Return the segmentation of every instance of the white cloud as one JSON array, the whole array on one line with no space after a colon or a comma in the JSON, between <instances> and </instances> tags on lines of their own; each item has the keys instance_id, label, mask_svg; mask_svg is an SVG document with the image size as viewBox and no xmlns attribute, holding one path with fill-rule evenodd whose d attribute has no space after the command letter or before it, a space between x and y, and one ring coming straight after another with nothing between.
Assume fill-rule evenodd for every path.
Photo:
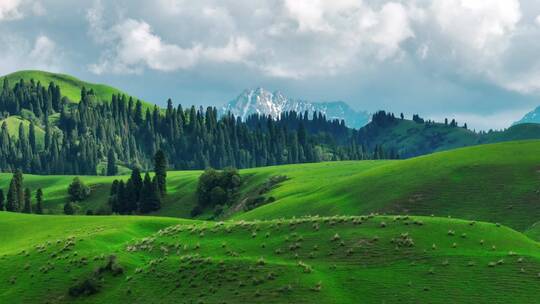
<instances>
[{"instance_id":1,"label":"white cloud","mask_svg":"<svg viewBox=\"0 0 540 304\"><path fill-rule=\"evenodd\" d=\"M46 10L41 1L37 0L0 0L0 21L14 20L22 18L29 12L30 13L37 16L41 16L45 14Z\"/></svg>"},{"instance_id":2,"label":"white cloud","mask_svg":"<svg viewBox=\"0 0 540 304\"><path fill-rule=\"evenodd\" d=\"M205 64L211 67L218 63L234 63L270 77L298 79L343 75L356 70L366 74L384 64L403 62L418 64L418 69L436 75L459 77L491 83L510 90L529 93L540 91L540 61L536 55L540 50L540 45L532 45L540 36L540 16L534 21L539 12L523 4L530 0L341 0L201 0L196 2L184 0L157 0L151 4L141 4L110 17L108 23L103 17L103 13L110 15L111 7L108 2L96 0L94 7L87 12L89 31L102 50L101 59L89 67L96 73L141 73L145 68L166 71L193 69ZM516 65L513 58L523 58L528 64Z\"/></svg>"},{"instance_id":3,"label":"white cloud","mask_svg":"<svg viewBox=\"0 0 540 304\"><path fill-rule=\"evenodd\" d=\"M161 37L155 34L147 22L129 19L124 22L116 25L106 35L112 36L113 47L102 59L100 63L91 65L89 70L98 74L105 73L109 67L113 73L136 73L141 71L143 67L166 72L189 68L193 67L202 61L222 62L241 62L256 49L246 37L231 37L227 45L216 47L205 46L195 41L191 46L185 47L163 41Z\"/></svg>"},{"instance_id":4,"label":"white cloud","mask_svg":"<svg viewBox=\"0 0 540 304\"><path fill-rule=\"evenodd\" d=\"M17 19L22 17L22 13L20 12L19 7L22 2L21 0L3 0L1 1L0 2L0 21L5 20Z\"/></svg>"},{"instance_id":5,"label":"white cloud","mask_svg":"<svg viewBox=\"0 0 540 304\"><path fill-rule=\"evenodd\" d=\"M22 69L36 69L53 71L57 71L62 61L63 54L61 50L57 47L55 42L45 35L38 36L33 42L24 39L17 36L7 34L0 37L0 43L6 46L0 50L0 73L5 74Z\"/></svg>"},{"instance_id":6,"label":"white cloud","mask_svg":"<svg viewBox=\"0 0 540 304\"><path fill-rule=\"evenodd\" d=\"M520 4L519 0L435 0L430 8L437 23L441 28L444 35L446 35L455 42L465 47L485 51L491 51L488 49L502 40L508 38L508 34L512 32L521 18Z\"/></svg>"}]
</instances>

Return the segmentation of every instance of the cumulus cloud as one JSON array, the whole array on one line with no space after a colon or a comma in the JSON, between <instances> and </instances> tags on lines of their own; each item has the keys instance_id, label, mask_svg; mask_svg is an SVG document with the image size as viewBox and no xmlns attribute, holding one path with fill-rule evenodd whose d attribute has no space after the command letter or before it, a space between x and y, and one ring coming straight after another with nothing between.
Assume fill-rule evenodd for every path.
<instances>
[{"instance_id":1,"label":"cumulus cloud","mask_svg":"<svg viewBox=\"0 0 540 304\"><path fill-rule=\"evenodd\" d=\"M21 17L22 17L22 13L19 11L19 7L22 1L20 0L4 0L0 1L0 21L4 20L17 19Z\"/></svg>"},{"instance_id":2,"label":"cumulus cloud","mask_svg":"<svg viewBox=\"0 0 540 304\"><path fill-rule=\"evenodd\" d=\"M100 63L91 65L90 70L99 75L111 67L113 72L138 73L144 67L165 72L191 68L202 61L223 62L242 62L255 48L246 37L231 37L226 45L217 47L211 46L205 46L194 41L191 46L185 47L163 41L161 37L153 33L151 26L143 21L130 19L116 25L104 35L111 37L114 47L105 54Z\"/></svg>"},{"instance_id":3,"label":"cumulus cloud","mask_svg":"<svg viewBox=\"0 0 540 304\"><path fill-rule=\"evenodd\" d=\"M25 16L26 13L30 13L37 16L41 16L45 14L46 11L44 6L40 1L26 0L0 0L0 21L3 21L19 19Z\"/></svg>"},{"instance_id":4,"label":"cumulus cloud","mask_svg":"<svg viewBox=\"0 0 540 304\"><path fill-rule=\"evenodd\" d=\"M0 49L0 73L5 74L22 69L38 69L54 71L58 70L62 59L62 52L58 47L55 42L45 35L38 36L34 41L29 41L20 37L8 34L4 34L0 39L0 43L6 47Z\"/></svg>"},{"instance_id":5,"label":"cumulus cloud","mask_svg":"<svg viewBox=\"0 0 540 304\"><path fill-rule=\"evenodd\" d=\"M180 0L159 0L158 4L161 8L160 12L175 20L174 25L182 34L169 34L166 40L145 20L131 19L104 30L103 8L99 2L86 14L91 34L99 43L109 42L109 48L105 50L101 61L90 66L93 72L102 73L108 69L117 72L140 72L142 67L163 71L193 68L200 63L209 62L220 63L224 62L241 63L247 68L253 69L273 77L298 79L316 75L332 75L355 64L374 59L381 61L399 58L402 54L401 43L415 36L410 23L408 8L397 2L390 2L378 8L356 0L337 0L332 2L323 0L307 1L281 0L276 2L264 1L236 4L231 1L220 2L209 0L190 5ZM199 37L193 37L191 33L182 30L188 27L199 33ZM244 9L252 5L255 10Z\"/></svg>"}]
</instances>

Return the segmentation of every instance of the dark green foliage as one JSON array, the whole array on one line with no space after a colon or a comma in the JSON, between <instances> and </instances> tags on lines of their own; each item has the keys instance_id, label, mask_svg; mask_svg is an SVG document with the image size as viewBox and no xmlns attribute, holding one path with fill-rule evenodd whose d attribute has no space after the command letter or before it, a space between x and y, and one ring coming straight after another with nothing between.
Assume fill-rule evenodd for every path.
<instances>
[{"instance_id":1,"label":"dark green foliage","mask_svg":"<svg viewBox=\"0 0 540 304\"><path fill-rule=\"evenodd\" d=\"M74 202L78 202L82 201L87 198L90 194L90 188L83 183L78 177L75 177L72 182L69 186L68 189L68 193L70 197L70 200Z\"/></svg>"},{"instance_id":2,"label":"dark green foliage","mask_svg":"<svg viewBox=\"0 0 540 304\"><path fill-rule=\"evenodd\" d=\"M15 212L19 212L21 209L24 202L23 178L21 170L17 170L13 175L9 187L7 196L6 211Z\"/></svg>"},{"instance_id":3,"label":"dark green foliage","mask_svg":"<svg viewBox=\"0 0 540 304\"><path fill-rule=\"evenodd\" d=\"M161 196L165 195L166 191L166 187L167 165L167 160L165 155L163 151L162 150L158 150L155 155L154 158L154 166L155 178L158 186L159 192Z\"/></svg>"},{"instance_id":4,"label":"dark green foliage","mask_svg":"<svg viewBox=\"0 0 540 304\"><path fill-rule=\"evenodd\" d=\"M91 276L83 280L79 281L69 289L69 295L73 297L87 296L98 293L101 288L100 281L102 281L104 274L109 273L113 276L123 275L124 271L123 267L117 262L116 256L112 255L109 256L105 265L99 267L93 272Z\"/></svg>"},{"instance_id":5,"label":"dark green foliage","mask_svg":"<svg viewBox=\"0 0 540 304\"><path fill-rule=\"evenodd\" d=\"M19 211L17 199L17 187L14 179L12 179L8 190L7 196L6 211L14 212L18 212Z\"/></svg>"},{"instance_id":6,"label":"dark green foliage","mask_svg":"<svg viewBox=\"0 0 540 304\"><path fill-rule=\"evenodd\" d=\"M108 153L107 160L107 176L113 176L118 174L118 168L116 164L116 156L113 149L111 148Z\"/></svg>"},{"instance_id":7,"label":"dark green foliage","mask_svg":"<svg viewBox=\"0 0 540 304\"><path fill-rule=\"evenodd\" d=\"M24 193L24 206L22 212L25 213L32 213L31 192L29 188L25 188Z\"/></svg>"},{"instance_id":8,"label":"dark green foliage","mask_svg":"<svg viewBox=\"0 0 540 304\"><path fill-rule=\"evenodd\" d=\"M13 178L15 182L16 191L17 203L17 210L19 210L23 207L24 197L23 178L23 174L21 170L17 170L14 175Z\"/></svg>"},{"instance_id":9,"label":"dark green foliage","mask_svg":"<svg viewBox=\"0 0 540 304\"><path fill-rule=\"evenodd\" d=\"M98 280L97 279L92 277L93 278L88 278L78 282L76 284L69 288L69 295L73 297L87 296L98 293L101 287Z\"/></svg>"},{"instance_id":10,"label":"dark green foliage","mask_svg":"<svg viewBox=\"0 0 540 304\"><path fill-rule=\"evenodd\" d=\"M76 211L75 212L75 207L73 203L71 202L66 202L64 205L64 214L69 215L74 215Z\"/></svg>"},{"instance_id":11,"label":"dark green foliage","mask_svg":"<svg viewBox=\"0 0 540 304\"><path fill-rule=\"evenodd\" d=\"M192 212L192 215L197 215L207 208L216 208L216 206L220 206L227 205L231 203L237 191L241 184L241 179L237 170L229 168L222 171L219 171L209 168L199 177L199 182L197 188L197 192L198 204Z\"/></svg>"},{"instance_id":12,"label":"dark green foliage","mask_svg":"<svg viewBox=\"0 0 540 304\"><path fill-rule=\"evenodd\" d=\"M9 115L21 115L24 111L33 114L29 131L25 132L23 125L19 126L19 141L9 136L6 123L0 131L0 171L11 171L20 167L24 172L51 174L95 175L97 164L107 159L106 174L115 175L118 161L147 169L155 162L160 193L165 194L165 174L159 173L169 167L175 169L203 169L208 167L223 168L230 166L239 168L330 160L364 159L370 157L354 135L355 131L347 128L341 120L330 121L320 113L314 113L312 117L305 113L288 112L277 119L262 115L252 115L244 122L231 115L218 116L217 109L210 107L205 109L174 107L170 99L165 113L156 107L143 113L142 104L123 95L113 95L110 102L96 102L93 90L81 90L81 101L77 104L69 103L63 98L59 87L52 82L47 87L36 81L26 82L21 81L11 88L6 82L0 96L0 112ZM44 150L37 147L36 128L44 130ZM59 119L53 122L48 118L52 115L59 115Z\"/></svg>"},{"instance_id":13,"label":"dark green foliage","mask_svg":"<svg viewBox=\"0 0 540 304\"><path fill-rule=\"evenodd\" d=\"M43 192L41 188L38 188L36 192L36 204L35 213L38 214L43 214Z\"/></svg>"},{"instance_id":14,"label":"dark green foliage","mask_svg":"<svg viewBox=\"0 0 540 304\"><path fill-rule=\"evenodd\" d=\"M161 209L161 203L158 185L155 178L153 181L150 177L149 173L146 173L143 182L143 187L141 192L140 205L140 212L144 214L147 213Z\"/></svg>"},{"instance_id":15,"label":"dark green foliage","mask_svg":"<svg viewBox=\"0 0 540 304\"><path fill-rule=\"evenodd\" d=\"M0 211L4 211L5 202L5 198L4 193L2 189L0 189Z\"/></svg>"},{"instance_id":16,"label":"dark green foliage","mask_svg":"<svg viewBox=\"0 0 540 304\"><path fill-rule=\"evenodd\" d=\"M137 168L132 171L131 176L126 183L123 181L114 180L111 187L109 201L112 212L120 214L131 214L140 211L140 206L143 188L143 181L140 175L140 170Z\"/></svg>"}]
</instances>

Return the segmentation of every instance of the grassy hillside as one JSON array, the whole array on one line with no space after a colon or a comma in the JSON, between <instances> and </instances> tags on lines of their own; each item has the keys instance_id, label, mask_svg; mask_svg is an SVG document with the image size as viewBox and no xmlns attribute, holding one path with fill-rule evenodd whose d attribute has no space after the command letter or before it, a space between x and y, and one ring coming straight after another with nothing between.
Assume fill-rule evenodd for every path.
<instances>
[{"instance_id":1,"label":"grassy hillside","mask_svg":"<svg viewBox=\"0 0 540 304\"><path fill-rule=\"evenodd\" d=\"M534 303L539 301L538 284L540 269L540 249L539 244L508 228L487 223L428 217L339 217L268 221L211 223L164 218L138 217L74 217L21 215L0 212L0 260L0 280L9 287L0 290L0 303L17 299L25 303L38 303L46 299L48 303L179 303L315 303L370 303L464 303L473 301L487 303ZM70 288L80 287L84 281L97 289L94 295L69 295ZM114 263L109 263L110 255L115 255Z\"/></svg>"},{"instance_id":2,"label":"grassy hillside","mask_svg":"<svg viewBox=\"0 0 540 304\"><path fill-rule=\"evenodd\" d=\"M406 158L463 147L472 146L482 144L521 140L540 139L540 124L526 124L516 125L504 130L479 133L460 127L453 127L440 123L419 123L409 120L397 119L381 125L373 122L360 130L367 145L371 149L378 145L382 145L387 151L392 150L397 151L402 158Z\"/></svg>"},{"instance_id":3,"label":"grassy hillside","mask_svg":"<svg viewBox=\"0 0 540 304\"><path fill-rule=\"evenodd\" d=\"M0 126L5 122L6 122L9 134L12 139L18 139L19 133L19 126L22 121L23 126L27 135L29 131L30 121L19 116L11 116L5 119L0 120ZM43 149L44 143L45 131L41 128L39 126L35 126L36 143L37 143L39 149Z\"/></svg>"},{"instance_id":4,"label":"grassy hillside","mask_svg":"<svg viewBox=\"0 0 540 304\"><path fill-rule=\"evenodd\" d=\"M8 78L10 85L14 86L21 78L25 81L29 81L33 78L35 82L39 81L43 86L47 86L51 81L60 86L62 95L66 97L73 102L80 102L81 91L82 87L86 87L88 90L93 89L98 100L103 101L110 101L113 94L122 94L130 97L130 95L118 89L102 84L96 84L87 82L66 74L53 73L42 71L30 70L28 71L20 71L0 77L2 83L4 78ZM151 105L144 102L145 106L149 107ZM137 99L134 95L133 99Z\"/></svg>"},{"instance_id":5,"label":"grassy hillside","mask_svg":"<svg viewBox=\"0 0 540 304\"><path fill-rule=\"evenodd\" d=\"M540 141L523 141L470 147L399 161L388 162L383 165L353 174L340 181L326 180L323 175L313 174L314 180L310 185L293 177L282 186L268 193L277 199L275 203L268 204L237 217L246 219L277 218L310 214L314 215L343 214L362 214L372 212L385 212L393 214L413 214L447 216L504 223L518 230L525 230L540 219L539 196L540 184ZM303 195L294 195L296 187L311 188L311 192L297 191Z\"/></svg>"},{"instance_id":6,"label":"grassy hillside","mask_svg":"<svg viewBox=\"0 0 540 304\"><path fill-rule=\"evenodd\" d=\"M244 182L235 204L231 209L239 212L226 214L238 219L271 219L307 215L332 215L336 214L355 215L376 212L380 213L449 216L473 220L481 220L502 223L520 231L526 231L540 219L538 204L540 200L540 141L523 141L470 147L406 160L392 161L356 161L293 165L249 169L240 171ZM200 171L177 171L168 173L168 194L160 211L154 215L188 217L196 202L195 192ZM38 187L44 187L46 208L53 212L60 213L67 194L66 188L73 176L39 176L25 175L25 184L34 190ZM113 177L85 176L81 179L91 186L92 192L89 200L81 204L82 212L88 209L96 210L106 202ZM255 194L272 176L285 175L288 179L264 194L266 198L273 197L275 202L244 213L243 203L245 198ZM7 189L11 174L0 174L0 188Z\"/></svg>"}]
</instances>

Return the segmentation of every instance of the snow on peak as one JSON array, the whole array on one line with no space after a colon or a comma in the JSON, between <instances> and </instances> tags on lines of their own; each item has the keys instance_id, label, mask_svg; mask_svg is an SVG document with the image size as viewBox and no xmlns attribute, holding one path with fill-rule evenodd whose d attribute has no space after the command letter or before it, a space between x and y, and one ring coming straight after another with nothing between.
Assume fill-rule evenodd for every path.
<instances>
[{"instance_id":1,"label":"snow on peak","mask_svg":"<svg viewBox=\"0 0 540 304\"><path fill-rule=\"evenodd\" d=\"M369 114L365 112L358 112L349 107L347 104L341 101L335 102L315 103L303 100L289 98L279 91L272 92L261 87L244 90L239 96L225 105L222 110L222 113L230 113L244 120L251 114L269 115L275 118L280 117L283 112L294 111L301 113L307 111L311 114L314 112L320 112L325 115L329 119L337 119L344 120L348 126L355 128L359 128L365 125L369 120Z\"/></svg>"}]
</instances>

